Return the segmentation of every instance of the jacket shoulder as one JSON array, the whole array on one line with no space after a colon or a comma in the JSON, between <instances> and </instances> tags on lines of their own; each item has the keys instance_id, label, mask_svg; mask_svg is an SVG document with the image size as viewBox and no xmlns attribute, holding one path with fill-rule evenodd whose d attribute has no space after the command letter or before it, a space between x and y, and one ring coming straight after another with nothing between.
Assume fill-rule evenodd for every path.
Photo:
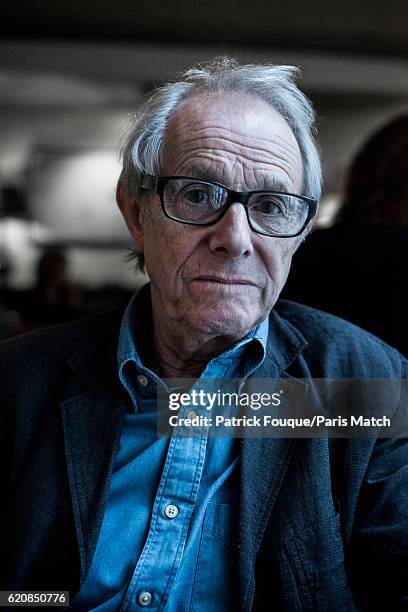
<instances>
[{"instance_id":1,"label":"jacket shoulder","mask_svg":"<svg viewBox=\"0 0 408 612\"><path fill-rule=\"evenodd\" d=\"M313 365L313 376L331 377L362 377L373 378L394 376L399 378L403 376L402 371L408 369L408 361L394 348L388 345L379 338L357 326L336 316L308 306L289 300L278 300L275 308L278 315L291 324L302 334L308 344L303 353L307 362Z\"/></svg>"},{"instance_id":2,"label":"jacket shoulder","mask_svg":"<svg viewBox=\"0 0 408 612\"><path fill-rule=\"evenodd\" d=\"M58 373L64 369L68 360L83 347L90 346L97 340L110 347L116 344L119 332L123 312L114 310L110 312L96 315L60 325L38 329L4 341L0 342L0 385L19 384L30 385L30 379L35 386L44 377L50 381L58 377Z\"/></svg>"}]
</instances>

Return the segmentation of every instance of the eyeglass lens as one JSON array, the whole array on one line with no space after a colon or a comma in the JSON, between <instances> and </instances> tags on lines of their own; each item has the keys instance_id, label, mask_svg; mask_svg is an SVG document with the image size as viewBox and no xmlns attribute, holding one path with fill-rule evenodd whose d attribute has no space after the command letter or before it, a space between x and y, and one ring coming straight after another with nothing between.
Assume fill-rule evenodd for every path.
<instances>
[{"instance_id":1,"label":"eyeglass lens","mask_svg":"<svg viewBox=\"0 0 408 612\"><path fill-rule=\"evenodd\" d=\"M179 220L199 224L205 224L213 222L223 215L228 198L228 193L226 189L218 185L186 179L170 179L166 185L163 194L164 206L168 215ZM268 192L253 193L248 202L248 213L253 229L266 233L277 234L293 234L302 230L308 216L308 204L298 197Z\"/></svg>"}]
</instances>

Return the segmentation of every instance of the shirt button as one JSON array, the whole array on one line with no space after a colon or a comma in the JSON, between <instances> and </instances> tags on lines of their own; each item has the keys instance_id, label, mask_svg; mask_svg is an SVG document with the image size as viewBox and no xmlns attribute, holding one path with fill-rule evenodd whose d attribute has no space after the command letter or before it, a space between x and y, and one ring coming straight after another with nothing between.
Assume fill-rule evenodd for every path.
<instances>
[{"instance_id":1,"label":"shirt button","mask_svg":"<svg viewBox=\"0 0 408 612\"><path fill-rule=\"evenodd\" d=\"M150 604L152 600L152 596L151 593L146 591L147 592L142 592L139 597L139 603L144 606L146 606Z\"/></svg>"},{"instance_id":2,"label":"shirt button","mask_svg":"<svg viewBox=\"0 0 408 612\"><path fill-rule=\"evenodd\" d=\"M149 382L148 378L145 375L141 374L137 376L137 381L142 387L146 387L147 386Z\"/></svg>"},{"instance_id":3,"label":"shirt button","mask_svg":"<svg viewBox=\"0 0 408 612\"><path fill-rule=\"evenodd\" d=\"M192 420L193 419L196 417L197 417L197 413L193 410L190 410L187 415L187 418Z\"/></svg>"},{"instance_id":4,"label":"shirt button","mask_svg":"<svg viewBox=\"0 0 408 612\"><path fill-rule=\"evenodd\" d=\"M166 506L164 511L167 518L172 519L176 517L178 515L179 511L178 507L172 504L170 504Z\"/></svg>"}]
</instances>

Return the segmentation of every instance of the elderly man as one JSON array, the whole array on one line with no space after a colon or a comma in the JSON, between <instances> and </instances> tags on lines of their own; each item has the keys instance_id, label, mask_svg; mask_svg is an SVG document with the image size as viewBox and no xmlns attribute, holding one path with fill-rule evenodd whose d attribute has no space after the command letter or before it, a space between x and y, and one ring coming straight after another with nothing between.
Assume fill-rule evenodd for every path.
<instances>
[{"instance_id":1,"label":"elderly man","mask_svg":"<svg viewBox=\"0 0 408 612\"><path fill-rule=\"evenodd\" d=\"M308 231L320 192L320 163L311 132L313 113L309 102L293 83L294 68L278 66L241 66L230 60L215 60L154 91L135 120L123 152L124 164L116 196L133 240L136 253L145 264L151 283L132 299L125 313L114 313L42 331L4 343L0 350L4 435L1 464L8 494L2 524L2 590L70 590L70 610L195 610L199 611L254 610L321 611L406 609L408 601L407 443L390 438L332 439L213 436L181 436L176 426L169 437L156 435L157 388L170 392L167 379L190 379L193 386L204 380L305 379L397 379L406 376L406 362L397 352L361 330L341 320L294 303L277 301L289 271L292 256ZM405 399L401 393L391 411L400 411Z\"/></svg>"}]
</instances>

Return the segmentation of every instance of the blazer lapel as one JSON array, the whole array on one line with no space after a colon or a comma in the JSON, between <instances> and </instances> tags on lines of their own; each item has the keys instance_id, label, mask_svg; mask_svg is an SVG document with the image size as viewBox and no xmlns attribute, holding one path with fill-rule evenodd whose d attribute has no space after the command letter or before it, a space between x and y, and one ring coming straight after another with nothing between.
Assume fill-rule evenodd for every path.
<instances>
[{"instance_id":1,"label":"blazer lapel","mask_svg":"<svg viewBox=\"0 0 408 612\"><path fill-rule=\"evenodd\" d=\"M105 391L101 393L90 391L61 402L61 406L65 444L65 451L74 517L80 555L80 582L84 580L90 566L102 521L107 496L109 489L114 458L118 448L123 412L117 404L117 398Z\"/></svg>"},{"instance_id":2,"label":"blazer lapel","mask_svg":"<svg viewBox=\"0 0 408 612\"><path fill-rule=\"evenodd\" d=\"M297 441L296 439L271 439L254 438L242 440L242 456L240 506L239 516L241 544L239 554L240 598L242 611L247 611L251 609L250 605L252 600L255 585L254 580L254 569L255 559L278 492Z\"/></svg>"},{"instance_id":3,"label":"blazer lapel","mask_svg":"<svg viewBox=\"0 0 408 612\"><path fill-rule=\"evenodd\" d=\"M117 334L116 339L107 344L106 339L100 337L91 344L79 350L68 363L75 374L64 391L60 404L63 425L65 452L74 518L80 556L80 582L82 583L89 569L96 545L109 489L113 464L119 443L126 403L126 397L116 378L116 350Z\"/></svg>"},{"instance_id":4,"label":"blazer lapel","mask_svg":"<svg viewBox=\"0 0 408 612\"><path fill-rule=\"evenodd\" d=\"M251 609L255 586L254 566L256 557L279 490L297 442L297 438L286 438L254 437L248 429L241 442L239 527L240 543L238 561L240 602L241 610L246 612ZM285 379L297 388L293 395L298 398L300 406L302 396L307 390L307 386L303 381L292 378L285 371L307 344L303 336L288 322L280 318L275 312L271 314L267 353L263 363L248 381L247 392L259 392L264 390L270 392L275 379ZM264 380L265 389L261 388Z\"/></svg>"}]
</instances>

